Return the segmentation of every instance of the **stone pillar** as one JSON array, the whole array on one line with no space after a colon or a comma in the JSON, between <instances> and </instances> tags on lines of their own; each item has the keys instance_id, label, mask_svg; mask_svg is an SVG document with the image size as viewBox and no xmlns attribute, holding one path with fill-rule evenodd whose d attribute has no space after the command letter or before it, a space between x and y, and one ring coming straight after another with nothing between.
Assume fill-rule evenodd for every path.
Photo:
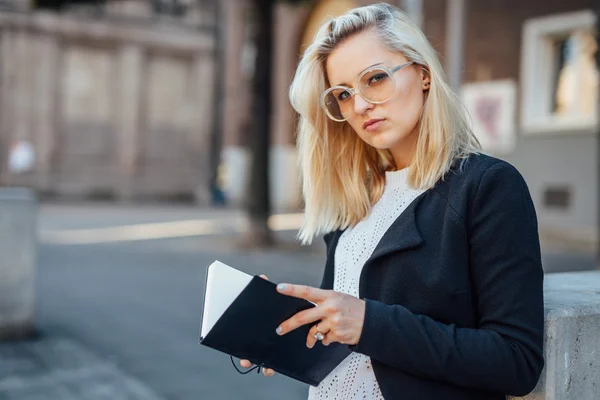
<instances>
[{"instance_id":1,"label":"stone pillar","mask_svg":"<svg viewBox=\"0 0 600 400\"><path fill-rule=\"evenodd\" d=\"M13 139L24 140L31 140L32 104L33 98L32 93L33 77L37 67L32 61L33 56L31 34L23 28L15 30L15 53L13 54L15 65L14 73L15 79L15 90L12 100L14 103L14 122L10 135Z\"/></svg>"},{"instance_id":2,"label":"stone pillar","mask_svg":"<svg viewBox=\"0 0 600 400\"><path fill-rule=\"evenodd\" d=\"M600 390L600 271L591 271L587 272L561 273L546 274L544 286L545 314L545 342L544 349L545 367L537 386L530 394L518 399L529 400L559 400L566 399L589 400L597 399Z\"/></svg>"},{"instance_id":3,"label":"stone pillar","mask_svg":"<svg viewBox=\"0 0 600 400\"><path fill-rule=\"evenodd\" d=\"M36 229L38 206L33 190L19 188L0 188L0 252L1 256L0 261L0 340L7 339L22 338L32 333L34 328L36 263L37 263L37 234Z\"/></svg>"},{"instance_id":4,"label":"stone pillar","mask_svg":"<svg viewBox=\"0 0 600 400\"><path fill-rule=\"evenodd\" d=\"M50 191L53 187L54 181L52 176L54 172L54 162L56 158L60 108L60 97L62 50L55 36L42 34L35 38L39 64L45 68L38 68L36 76L36 106L34 112L34 133L37 146L36 147L37 188L43 191Z\"/></svg>"},{"instance_id":5,"label":"stone pillar","mask_svg":"<svg viewBox=\"0 0 600 400\"><path fill-rule=\"evenodd\" d=\"M13 55L15 50L14 43L14 34L11 29L5 27L1 30L0 49L0 112L0 185L8 184L9 179L8 166L8 156L12 135L12 130L14 115L14 104L12 100L15 90L15 61Z\"/></svg>"},{"instance_id":6,"label":"stone pillar","mask_svg":"<svg viewBox=\"0 0 600 400\"><path fill-rule=\"evenodd\" d=\"M142 120L141 115L143 101L143 63L144 56L141 46L134 44L124 44L120 51L118 65L119 71L118 75L119 85L116 93L117 99L118 130L119 144L119 165L121 181L119 182L118 197L124 200L128 200L132 198L135 192L134 181L138 162L140 133Z\"/></svg>"},{"instance_id":7,"label":"stone pillar","mask_svg":"<svg viewBox=\"0 0 600 400\"><path fill-rule=\"evenodd\" d=\"M244 17L246 10L246 6L245 1L233 0L228 0L222 2L222 17L224 20L224 32L222 45L225 50L225 63L222 77L224 81L223 120L222 118L223 136L223 144L226 146L236 146L240 144L239 132L242 119L246 114L242 110L249 105L244 102L245 98L239 94L247 90L242 73L242 55L245 39L245 24Z\"/></svg>"},{"instance_id":8,"label":"stone pillar","mask_svg":"<svg viewBox=\"0 0 600 400\"><path fill-rule=\"evenodd\" d=\"M223 138L221 156L223 167L223 180L224 190L229 202L235 204L240 204L246 193L246 183L248 178L249 164L249 151L246 147L247 142L243 127L249 112L250 85L243 71L243 64L248 61L243 58L246 41L246 30L245 15L248 6L246 1L234 0L227 0L222 3L223 10L222 15L224 20L223 24L225 32L223 36L225 52L224 89L222 130Z\"/></svg>"},{"instance_id":9,"label":"stone pillar","mask_svg":"<svg viewBox=\"0 0 600 400\"><path fill-rule=\"evenodd\" d=\"M295 211L300 208L301 192L296 157L294 122L295 113L289 101L289 89L300 55L300 40L302 29L308 13L307 9L289 4L282 3L276 5L274 54L273 110L271 123L272 129L271 167L270 173L271 187L271 203L274 211Z\"/></svg>"},{"instance_id":10,"label":"stone pillar","mask_svg":"<svg viewBox=\"0 0 600 400\"><path fill-rule=\"evenodd\" d=\"M215 78L215 61L212 55L212 49L207 49L198 53L195 58L192 65L192 71L194 78L196 104L205 105L197 110L192 128L191 138L191 142L196 153L195 160L195 170L197 177L195 192L195 199L198 204L206 205L210 204L210 194L209 190L210 180L210 135L212 124L213 112L212 107L207 106L211 103L213 96L213 91L215 88L213 82Z\"/></svg>"},{"instance_id":11,"label":"stone pillar","mask_svg":"<svg viewBox=\"0 0 600 400\"><path fill-rule=\"evenodd\" d=\"M449 83L454 90L459 93L462 83L463 75L465 36L467 22L467 14L468 0L447 0L446 45L445 44L446 57L446 70Z\"/></svg>"}]
</instances>

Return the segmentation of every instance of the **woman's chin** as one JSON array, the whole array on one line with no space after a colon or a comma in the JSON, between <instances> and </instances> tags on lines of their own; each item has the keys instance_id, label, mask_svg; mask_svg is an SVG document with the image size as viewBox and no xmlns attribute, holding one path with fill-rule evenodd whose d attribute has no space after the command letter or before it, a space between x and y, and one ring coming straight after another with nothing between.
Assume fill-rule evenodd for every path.
<instances>
[{"instance_id":1,"label":"woman's chin","mask_svg":"<svg viewBox=\"0 0 600 400\"><path fill-rule=\"evenodd\" d=\"M404 143L408 143L406 141L410 135L403 134L399 134L395 132L391 131L384 131L374 134L367 138L366 142L371 146L379 150L388 150L400 146Z\"/></svg>"},{"instance_id":2,"label":"woman's chin","mask_svg":"<svg viewBox=\"0 0 600 400\"><path fill-rule=\"evenodd\" d=\"M372 142L371 147L372 147L378 150L389 150L390 148L390 146L383 144L373 144Z\"/></svg>"},{"instance_id":3,"label":"woman's chin","mask_svg":"<svg viewBox=\"0 0 600 400\"><path fill-rule=\"evenodd\" d=\"M393 144L393 142L388 140L382 135L377 135L377 136L370 138L369 142L367 143L369 144L373 147L379 150L387 150L391 148Z\"/></svg>"}]
</instances>

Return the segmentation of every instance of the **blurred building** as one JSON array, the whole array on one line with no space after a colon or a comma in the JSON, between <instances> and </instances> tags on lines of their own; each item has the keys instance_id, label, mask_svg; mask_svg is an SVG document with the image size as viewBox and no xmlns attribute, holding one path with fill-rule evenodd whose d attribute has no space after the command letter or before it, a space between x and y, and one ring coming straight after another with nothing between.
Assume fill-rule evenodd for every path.
<instances>
[{"instance_id":1,"label":"blurred building","mask_svg":"<svg viewBox=\"0 0 600 400\"><path fill-rule=\"evenodd\" d=\"M1 172L2 184L33 186L43 194L84 197L95 196L125 199L168 196L208 197L210 139L212 130L215 72L214 1L161 0L65 1L60 8L57 0L2 0L0 11L0 134L3 164L7 166Z\"/></svg>"},{"instance_id":2,"label":"blurred building","mask_svg":"<svg viewBox=\"0 0 600 400\"><path fill-rule=\"evenodd\" d=\"M207 203L216 134L222 144L219 177L230 205L240 204L245 196L249 168L250 82L252 78L255 52L252 39L254 12L250 0L107 0L91 6L82 0L73 0L59 12L34 11L30 5L57 0L0 0L0 149L8 167L0 172L2 183L31 186L57 195L107 195L128 199L186 194ZM593 252L599 240L598 111L598 65L593 57L598 45L594 29L598 16L598 0L397 0L388 2L405 9L422 28L440 54L450 79L462 95L485 151L511 162L524 174L537 207L540 229L545 242ZM295 5L277 1L274 31L271 196L275 211L301 209L300 184L296 164L294 113L288 101L288 89L300 55L323 20L374 0L311 0ZM224 49L224 63L219 66L215 49ZM222 97L214 90L223 78ZM220 106L222 119L214 121Z\"/></svg>"},{"instance_id":3,"label":"blurred building","mask_svg":"<svg viewBox=\"0 0 600 400\"><path fill-rule=\"evenodd\" d=\"M596 24L600 5L597 0L531 0L527 1L507 0L499 1L465 1L464 64L462 94L473 121L474 128L486 150L514 164L524 174L536 206L543 242L552 247L597 252L599 240L599 137L598 133L599 71L595 56L597 48ZM425 5L425 31L435 42L442 55L449 56L452 51L443 37L448 18L443 0L426 0Z\"/></svg>"},{"instance_id":4,"label":"blurred building","mask_svg":"<svg viewBox=\"0 0 600 400\"><path fill-rule=\"evenodd\" d=\"M485 151L513 163L524 175L536 204L543 243L585 251L595 251L599 240L598 111L598 67L593 56L598 46L594 32L598 9L597 0L529 0L477 0L400 0L388 2L403 8L419 23L439 53L452 82L457 83ZM301 200L295 156L294 114L287 97L287 91L299 56L324 18L341 14L347 9L372 2L345 0L321 0L302 6L277 4L275 28L274 91L271 186L273 203L278 210L299 209ZM234 201L243 197L248 160L245 142L248 119L248 81L251 74L253 49L247 33L251 19L241 0L226 0L227 56L223 158L226 168L226 192Z\"/></svg>"}]
</instances>

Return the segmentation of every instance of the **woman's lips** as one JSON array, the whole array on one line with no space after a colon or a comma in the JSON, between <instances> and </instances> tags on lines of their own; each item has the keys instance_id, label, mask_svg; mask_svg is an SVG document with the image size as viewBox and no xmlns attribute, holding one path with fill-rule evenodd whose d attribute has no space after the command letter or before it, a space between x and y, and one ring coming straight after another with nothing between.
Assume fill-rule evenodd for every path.
<instances>
[{"instance_id":1,"label":"woman's lips","mask_svg":"<svg viewBox=\"0 0 600 400\"><path fill-rule=\"evenodd\" d=\"M364 129L368 132L373 132L379 129L383 123L384 119L371 119L363 124L363 129Z\"/></svg>"}]
</instances>

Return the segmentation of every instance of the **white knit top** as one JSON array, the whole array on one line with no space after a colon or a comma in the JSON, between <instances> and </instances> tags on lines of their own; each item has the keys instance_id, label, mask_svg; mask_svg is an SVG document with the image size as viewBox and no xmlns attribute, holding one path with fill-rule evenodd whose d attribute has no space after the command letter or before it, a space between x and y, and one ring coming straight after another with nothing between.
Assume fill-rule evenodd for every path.
<instances>
[{"instance_id":1,"label":"white knit top","mask_svg":"<svg viewBox=\"0 0 600 400\"><path fill-rule=\"evenodd\" d=\"M384 234L396 219L418 195L424 191L410 188L407 183L408 167L398 171L386 172L386 181L384 191L381 198L372 208L370 214L356 225L345 230L340 238L335 251L334 262L334 290L359 297L359 279L363 266L370 256ZM365 355L353 352L316 387L309 387L309 400L384 400L372 369L370 358Z\"/></svg>"}]
</instances>

